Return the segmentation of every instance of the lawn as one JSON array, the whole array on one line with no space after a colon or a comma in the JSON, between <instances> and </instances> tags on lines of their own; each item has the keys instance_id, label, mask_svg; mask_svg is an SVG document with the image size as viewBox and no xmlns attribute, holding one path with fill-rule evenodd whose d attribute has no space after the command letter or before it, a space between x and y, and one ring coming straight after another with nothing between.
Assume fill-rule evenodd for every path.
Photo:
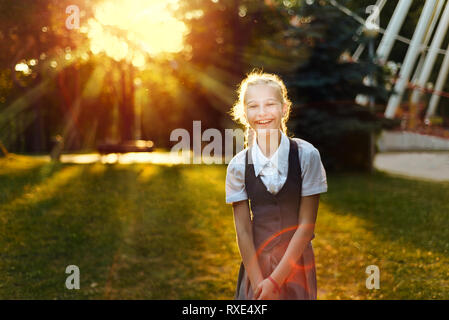
<instances>
[{"instance_id":1,"label":"lawn","mask_svg":"<svg viewBox=\"0 0 449 320\"><path fill-rule=\"evenodd\" d=\"M232 299L240 261L235 235L231 206L224 203L225 165L186 165L170 166L146 164L53 164L15 155L13 160L0 158L0 299ZM329 192L322 194L313 244L316 256L319 299L449 299L449 184L417 181L394 177L376 171L374 175L360 174L328 174ZM67 265L76 265L80 268L81 287L78 291L65 289ZM365 269L369 265L377 265L380 270L380 289L367 290Z\"/></svg>"}]
</instances>

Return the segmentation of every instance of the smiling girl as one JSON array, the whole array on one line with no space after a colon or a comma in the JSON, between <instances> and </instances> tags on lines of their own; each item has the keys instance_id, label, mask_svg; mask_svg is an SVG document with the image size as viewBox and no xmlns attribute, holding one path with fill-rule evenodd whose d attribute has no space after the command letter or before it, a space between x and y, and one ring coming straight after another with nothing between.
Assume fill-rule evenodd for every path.
<instances>
[{"instance_id":1,"label":"smiling girl","mask_svg":"<svg viewBox=\"0 0 449 320\"><path fill-rule=\"evenodd\" d=\"M247 147L236 155L230 162L227 168L226 185L226 203L232 204L238 245L242 261L240 267L235 297L237 299L317 299L315 261L312 244L320 194L327 191L326 175L318 150L307 141L297 138L291 138L286 135L286 126L291 106L284 83L277 75L259 72L251 72L240 84L238 92L239 98L230 112L233 118L245 126Z\"/></svg>"}]
</instances>

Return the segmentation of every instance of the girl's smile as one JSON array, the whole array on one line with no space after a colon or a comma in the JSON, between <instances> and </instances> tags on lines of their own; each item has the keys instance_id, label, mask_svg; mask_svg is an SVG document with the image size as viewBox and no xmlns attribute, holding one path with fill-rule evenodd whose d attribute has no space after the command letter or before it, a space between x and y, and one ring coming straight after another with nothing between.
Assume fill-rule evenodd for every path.
<instances>
[{"instance_id":1,"label":"girl's smile","mask_svg":"<svg viewBox=\"0 0 449 320\"><path fill-rule=\"evenodd\" d=\"M273 119L269 119L271 120L264 120L256 121L256 123L263 126L263 125L267 125L271 123L272 120L273 122Z\"/></svg>"}]
</instances>

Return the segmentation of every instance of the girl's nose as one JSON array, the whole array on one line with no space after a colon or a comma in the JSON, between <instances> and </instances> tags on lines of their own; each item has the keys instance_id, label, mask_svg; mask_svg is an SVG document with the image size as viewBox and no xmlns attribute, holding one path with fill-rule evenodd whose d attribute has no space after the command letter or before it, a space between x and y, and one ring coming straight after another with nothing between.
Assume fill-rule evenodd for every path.
<instances>
[{"instance_id":1,"label":"girl's nose","mask_svg":"<svg viewBox=\"0 0 449 320\"><path fill-rule=\"evenodd\" d=\"M258 110L259 115L264 115L266 113L266 109L265 109L264 105L261 105Z\"/></svg>"}]
</instances>

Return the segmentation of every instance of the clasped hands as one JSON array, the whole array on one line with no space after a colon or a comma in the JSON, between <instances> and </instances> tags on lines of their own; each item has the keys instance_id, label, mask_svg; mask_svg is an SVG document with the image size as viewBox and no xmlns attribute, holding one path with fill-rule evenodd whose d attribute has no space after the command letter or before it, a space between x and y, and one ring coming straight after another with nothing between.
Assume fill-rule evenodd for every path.
<instances>
[{"instance_id":1,"label":"clasped hands","mask_svg":"<svg viewBox=\"0 0 449 320\"><path fill-rule=\"evenodd\" d=\"M257 300L278 300L280 295L280 288L273 278L269 277L258 283L255 290L254 291L254 298Z\"/></svg>"}]
</instances>

